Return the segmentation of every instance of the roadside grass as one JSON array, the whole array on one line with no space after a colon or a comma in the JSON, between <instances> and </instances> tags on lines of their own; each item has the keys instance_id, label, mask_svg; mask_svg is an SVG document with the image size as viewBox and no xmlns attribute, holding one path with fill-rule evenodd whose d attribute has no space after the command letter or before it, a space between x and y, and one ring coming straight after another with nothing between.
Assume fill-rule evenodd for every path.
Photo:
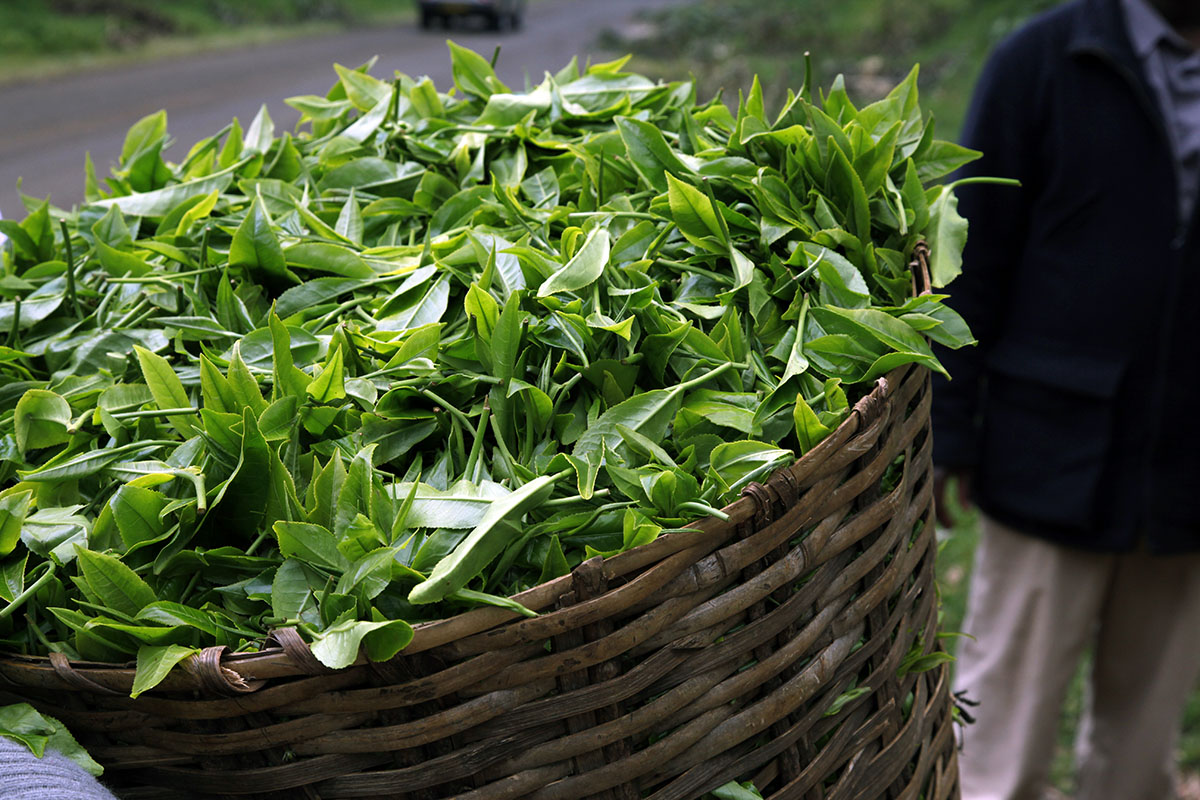
<instances>
[{"instance_id":1,"label":"roadside grass","mask_svg":"<svg viewBox=\"0 0 1200 800\"><path fill-rule=\"evenodd\" d=\"M323 34L358 26L408 22L416 18L411 0L260 0L236 4L223 0L173 0L168 4L149 0L63 0L54 4L38 0L0 0L0 83L50 77L65 73L211 51L253 46L289 38Z\"/></svg>"}]
</instances>

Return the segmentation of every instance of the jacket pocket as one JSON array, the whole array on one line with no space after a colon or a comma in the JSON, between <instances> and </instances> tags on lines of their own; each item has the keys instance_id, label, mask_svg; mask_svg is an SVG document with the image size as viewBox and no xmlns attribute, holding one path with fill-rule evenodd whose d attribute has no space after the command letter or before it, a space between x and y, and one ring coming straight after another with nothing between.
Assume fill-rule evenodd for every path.
<instances>
[{"instance_id":1,"label":"jacket pocket","mask_svg":"<svg viewBox=\"0 0 1200 800\"><path fill-rule=\"evenodd\" d=\"M1084 528L1096 523L1096 500L1101 476L1112 445L1114 401L1124 370L1122 359L1060 345L1032 346L1017 341L998 345L987 357L988 383L982 421L983 428L979 490L984 507L1018 517L1059 527Z\"/></svg>"}]
</instances>

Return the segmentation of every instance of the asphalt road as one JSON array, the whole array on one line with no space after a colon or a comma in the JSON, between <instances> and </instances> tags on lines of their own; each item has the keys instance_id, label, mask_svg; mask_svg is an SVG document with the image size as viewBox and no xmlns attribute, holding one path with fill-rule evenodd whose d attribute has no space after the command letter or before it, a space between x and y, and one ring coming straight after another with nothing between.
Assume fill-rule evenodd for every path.
<instances>
[{"instance_id":1,"label":"asphalt road","mask_svg":"<svg viewBox=\"0 0 1200 800\"><path fill-rule=\"evenodd\" d=\"M502 80L515 87L523 87L526 75L538 83L545 71L557 71L576 55L583 60L612 57L596 49L597 38L606 28L619 30L633 21L638 10L667 6L684 0L543 0L529 5L523 30L513 33L493 33L476 26L424 33L411 24L292 40L251 48L190 56L0 87L0 215L20 219L25 213L17 191L17 180L23 177L22 192L40 198L49 194L54 205L65 209L82 200L85 152L90 152L101 180L118 157L126 130L141 117L166 108L169 130L176 142L167 153L168 159L180 160L195 141L216 132L236 115L246 126L265 101L278 129L291 129L299 117L282 99L303 94L325 94L336 78L332 63L356 66L378 55L372 75L389 78L395 69L414 77L429 75L441 90L452 86L447 37L490 57L497 44L502 47L497 69Z\"/></svg>"}]
</instances>

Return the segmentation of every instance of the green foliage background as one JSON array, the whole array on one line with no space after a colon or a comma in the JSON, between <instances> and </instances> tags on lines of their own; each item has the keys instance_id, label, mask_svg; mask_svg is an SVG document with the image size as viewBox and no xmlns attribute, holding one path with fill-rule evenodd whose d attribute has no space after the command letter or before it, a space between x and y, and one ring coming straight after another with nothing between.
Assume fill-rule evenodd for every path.
<instances>
[{"instance_id":1,"label":"green foliage background","mask_svg":"<svg viewBox=\"0 0 1200 800\"><path fill-rule=\"evenodd\" d=\"M845 74L850 96L862 104L883 95L917 63L921 65L922 106L931 109L939 122L938 136L951 139L958 131L972 86L985 57L994 45L1032 15L1056 5L1056 0L702 0L645 17L649 24L639 37L611 35L609 43L615 49L632 48L637 54L636 69L676 77L693 72L702 87L701 97L722 88L736 100L737 89L748 86L755 73L774 94L766 99L775 108L781 104L787 87L800 87L804 78L804 52L811 52L818 85L827 85L837 73Z\"/></svg>"},{"instance_id":2,"label":"green foliage background","mask_svg":"<svg viewBox=\"0 0 1200 800\"><path fill-rule=\"evenodd\" d=\"M114 61L157 57L220 46L235 46L295 34L411 17L414 9L411 0L169 0L0 0L0 82Z\"/></svg>"},{"instance_id":3,"label":"green foliage background","mask_svg":"<svg viewBox=\"0 0 1200 800\"><path fill-rule=\"evenodd\" d=\"M10 56L19 55L62 54L126 49L155 36L192 36L210 33L224 28L249 25L287 25L316 22L348 22L359 21L388 10L409 9L410 3L375 0L254 0L250 3L230 0L172 0L168 3L151 0L0 0L0 52Z\"/></svg>"}]
</instances>

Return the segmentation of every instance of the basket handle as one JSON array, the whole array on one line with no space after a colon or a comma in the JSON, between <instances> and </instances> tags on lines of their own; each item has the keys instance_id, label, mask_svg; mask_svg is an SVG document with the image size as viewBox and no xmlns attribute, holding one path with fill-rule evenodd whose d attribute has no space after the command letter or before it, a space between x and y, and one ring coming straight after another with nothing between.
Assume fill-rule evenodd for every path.
<instances>
[{"instance_id":1,"label":"basket handle","mask_svg":"<svg viewBox=\"0 0 1200 800\"><path fill-rule=\"evenodd\" d=\"M932 286L929 265L930 248L926 240L919 240L913 248L913 257L909 264L909 268L912 276L913 297L932 294Z\"/></svg>"}]
</instances>

